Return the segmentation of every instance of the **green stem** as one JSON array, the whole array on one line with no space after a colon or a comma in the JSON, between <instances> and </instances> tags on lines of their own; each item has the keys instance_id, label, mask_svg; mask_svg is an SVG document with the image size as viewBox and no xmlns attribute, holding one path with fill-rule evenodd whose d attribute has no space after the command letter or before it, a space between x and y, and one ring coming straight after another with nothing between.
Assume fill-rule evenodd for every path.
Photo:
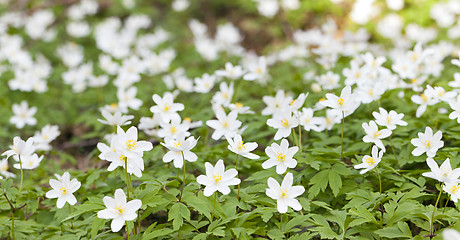
<instances>
[{"instance_id":1,"label":"green stem","mask_svg":"<svg viewBox=\"0 0 460 240\"><path fill-rule=\"evenodd\" d=\"M129 200L129 181L127 169L127 159L125 156L125 173L126 177L125 175L126 179L124 180L126 180L127 190L127 197Z\"/></svg>"},{"instance_id":2,"label":"green stem","mask_svg":"<svg viewBox=\"0 0 460 240\"><path fill-rule=\"evenodd\" d=\"M443 213L445 213L445 211L449 202L449 195L446 200L445 207L444 205Z\"/></svg>"},{"instance_id":3,"label":"green stem","mask_svg":"<svg viewBox=\"0 0 460 240\"><path fill-rule=\"evenodd\" d=\"M436 201L432 214L432 216L430 222L430 240L432 237L433 233L434 217L435 211L437 207L439 201L442 193L442 185L441 183L441 188L439 192L439 194Z\"/></svg>"},{"instance_id":4,"label":"green stem","mask_svg":"<svg viewBox=\"0 0 460 240\"><path fill-rule=\"evenodd\" d=\"M71 210L71 206L72 205L68 204L69 210L69 216L71 216L72 211ZM71 228L72 230L74 226L73 225L73 221L71 217L70 219L71 224Z\"/></svg>"},{"instance_id":5,"label":"green stem","mask_svg":"<svg viewBox=\"0 0 460 240\"><path fill-rule=\"evenodd\" d=\"M22 163L20 155L18 155L19 162L20 166L20 171L21 175L20 182L20 186L19 193L23 192L22 191L23 181L23 170Z\"/></svg>"},{"instance_id":6,"label":"green stem","mask_svg":"<svg viewBox=\"0 0 460 240\"><path fill-rule=\"evenodd\" d=\"M375 169L377 173L379 181L380 194L382 194L382 189L381 178L378 170L376 166Z\"/></svg>"},{"instance_id":7,"label":"green stem","mask_svg":"<svg viewBox=\"0 0 460 240\"><path fill-rule=\"evenodd\" d=\"M15 236L14 223L14 209L12 209L11 211L12 229L11 227L12 232L11 230L12 239L15 240Z\"/></svg>"},{"instance_id":8,"label":"green stem","mask_svg":"<svg viewBox=\"0 0 460 240\"><path fill-rule=\"evenodd\" d=\"M292 131L292 141L293 145L294 143L298 146L296 147L299 147L298 139L297 138L295 129L290 130Z\"/></svg>"},{"instance_id":9,"label":"green stem","mask_svg":"<svg viewBox=\"0 0 460 240\"><path fill-rule=\"evenodd\" d=\"M214 199L212 212L212 216L211 221L213 221L214 217L215 206L217 198L217 190L214 194Z\"/></svg>"},{"instance_id":10,"label":"green stem","mask_svg":"<svg viewBox=\"0 0 460 240\"><path fill-rule=\"evenodd\" d=\"M302 152L302 148L301 135L301 126L299 123L298 128L298 136L299 136L298 140L298 144L300 149L300 153Z\"/></svg>"},{"instance_id":11,"label":"green stem","mask_svg":"<svg viewBox=\"0 0 460 240\"><path fill-rule=\"evenodd\" d=\"M280 231L283 232L283 225L282 227L283 223L283 214L280 214Z\"/></svg>"},{"instance_id":12,"label":"green stem","mask_svg":"<svg viewBox=\"0 0 460 240\"><path fill-rule=\"evenodd\" d=\"M184 188L185 188L186 172L185 163L185 159L183 151L181 151L181 153L183 161L183 183L180 194L179 198L179 202L180 202L182 197Z\"/></svg>"},{"instance_id":13,"label":"green stem","mask_svg":"<svg viewBox=\"0 0 460 240\"><path fill-rule=\"evenodd\" d=\"M342 111L342 125L341 140L341 159L343 162L343 145L344 129L344 111Z\"/></svg>"},{"instance_id":14,"label":"green stem","mask_svg":"<svg viewBox=\"0 0 460 240\"><path fill-rule=\"evenodd\" d=\"M237 174L236 178L238 178L238 167L239 157L237 153L236 155L236 168ZM238 184L238 189L237 198L239 201L240 189L240 184Z\"/></svg>"},{"instance_id":15,"label":"green stem","mask_svg":"<svg viewBox=\"0 0 460 240\"><path fill-rule=\"evenodd\" d=\"M127 222L126 225L127 239L129 240L130 233L129 230Z\"/></svg>"},{"instance_id":16,"label":"green stem","mask_svg":"<svg viewBox=\"0 0 460 240\"><path fill-rule=\"evenodd\" d=\"M398 158L395 151L394 147L391 140L391 136L390 134L389 141L390 145L392 149L394 156L397 162L399 162L398 159Z\"/></svg>"}]
</instances>

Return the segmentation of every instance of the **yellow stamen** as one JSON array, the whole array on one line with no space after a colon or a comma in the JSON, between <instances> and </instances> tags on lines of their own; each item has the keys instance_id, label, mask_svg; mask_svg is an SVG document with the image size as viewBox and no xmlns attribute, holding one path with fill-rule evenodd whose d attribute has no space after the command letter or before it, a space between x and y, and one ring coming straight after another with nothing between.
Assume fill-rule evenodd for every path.
<instances>
[{"instance_id":1,"label":"yellow stamen","mask_svg":"<svg viewBox=\"0 0 460 240\"><path fill-rule=\"evenodd\" d=\"M280 152L279 151L277 156L278 162L284 162L286 159L286 155Z\"/></svg>"},{"instance_id":2,"label":"yellow stamen","mask_svg":"<svg viewBox=\"0 0 460 240\"><path fill-rule=\"evenodd\" d=\"M376 162L374 158L370 157L369 157L365 159L365 161L369 166L373 166Z\"/></svg>"},{"instance_id":3,"label":"yellow stamen","mask_svg":"<svg viewBox=\"0 0 460 240\"><path fill-rule=\"evenodd\" d=\"M339 106L343 106L344 102L344 99L343 98L339 98L337 101L337 103Z\"/></svg>"},{"instance_id":4,"label":"yellow stamen","mask_svg":"<svg viewBox=\"0 0 460 240\"><path fill-rule=\"evenodd\" d=\"M134 149L137 143L137 141L133 140L128 140L126 143L126 148L127 146L128 150L130 150Z\"/></svg>"},{"instance_id":5,"label":"yellow stamen","mask_svg":"<svg viewBox=\"0 0 460 240\"><path fill-rule=\"evenodd\" d=\"M243 141L241 141L237 143L237 149L240 151L244 151L242 150L246 149L246 147Z\"/></svg>"},{"instance_id":6,"label":"yellow stamen","mask_svg":"<svg viewBox=\"0 0 460 240\"><path fill-rule=\"evenodd\" d=\"M242 103L236 102L235 105L236 108L242 108L244 105Z\"/></svg>"},{"instance_id":7,"label":"yellow stamen","mask_svg":"<svg viewBox=\"0 0 460 240\"><path fill-rule=\"evenodd\" d=\"M430 140L426 140L424 143L425 147L429 148L430 146L431 148L432 142Z\"/></svg>"},{"instance_id":8,"label":"yellow stamen","mask_svg":"<svg viewBox=\"0 0 460 240\"><path fill-rule=\"evenodd\" d=\"M216 183L218 183L222 181L222 176L213 175L213 181Z\"/></svg>"},{"instance_id":9,"label":"yellow stamen","mask_svg":"<svg viewBox=\"0 0 460 240\"><path fill-rule=\"evenodd\" d=\"M288 193L286 189L281 189L281 198L285 199L288 198Z\"/></svg>"},{"instance_id":10,"label":"yellow stamen","mask_svg":"<svg viewBox=\"0 0 460 240\"><path fill-rule=\"evenodd\" d=\"M288 127L289 125L289 123L287 119L285 118L281 120L282 126L284 127Z\"/></svg>"},{"instance_id":11,"label":"yellow stamen","mask_svg":"<svg viewBox=\"0 0 460 240\"><path fill-rule=\"evenodd\" d=\"M63 195L67 194L68 190L66 187L61 187L60 190Z\"/></svg>"},{"instance_id":12,"label":"yellow stamen","mask_svg":"<svg viewBox=\"0 0 460 240\"><path fill-rule=\"evenodd\" d=\"M453 194L456 194L459 190L460 188L458 184L455 185L450 188L452 189L450 189Z\"/></svg>"},{"instance_id":13,"label":"yellow stamen","mask_svg":"<svg viewBox=\"0 0 460 240\"><path fill-rule=\"evenodd\" d=\"M117 210L117 212L120 216L121 215L124 213L125 209L122 207L118 207L120 206L116 207L115 206L115 210Z\"/></svg>"}]
</instances>

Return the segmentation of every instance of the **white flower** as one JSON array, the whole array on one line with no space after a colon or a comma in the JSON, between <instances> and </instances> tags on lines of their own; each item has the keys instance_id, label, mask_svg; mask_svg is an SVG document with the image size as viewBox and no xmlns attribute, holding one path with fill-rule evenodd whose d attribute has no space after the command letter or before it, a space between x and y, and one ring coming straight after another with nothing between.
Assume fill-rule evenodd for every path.
<instances>
[{"instance_id":1,"label":"white flower","mask_svg":"<svg viewBox=\"0 0 460 240\"><path fill-rule=\"evenodd\" d=\"M457 231L453 229L444 229L442 233L443 239L446 240L460 240L460 233Z\"/></svg>"},{"instance_id":2,"label":"white flower","mask_svg":"<svg viewBox=\"0 0 460 240\"><path fill-rule=\"evenodd\" d=\"M233 139L230 137L226 136L226 138L229 144L228 147L229 150L237 154L250 159L257 159L261 157L257 155L250 152L257 148L258 144L254 142L244 143L242 139L241 135L237 134Z\"/></svg>"},{"instance_id":3,"label":"white flower","mask_svg":"<svg viewBox=\"0 0 460 240\"><path fill-rule=\"evenodd\" d=\"M379 129L374 121L370 121L368 125L368 123L363 123L362 126L367 135L363 137L363 141L367 143L375 143L378 147L384 151L385 151L385 147L382 142L381 139L385 138L391 135L392 131L388 129L377 130Z\"/></svg>"},{"instance_id":4,"label":"white flower","mask_svg":"<svg viewBox=\"0 0 460 240\"><path fill-rule=\"evenodd\" d=\"M454 110L453 112L449 114L449 118L452 119L457 119L457 122L460 123L460 95L458 95L455 101L453 100L449 102L450 107Z\"/></svg>"},{"instance_id":5,"label":"white flower","mask_svg":"<svg viewBox=\"0 0 460 240\"><path fill-rule=\"evenodd\" d=\"M13 138L13 145L10 146L10 150L5 151L2 155L6 155L7 159L11 156L16 155L31 155L35 152L34 139L33 137L28 138L27 141L22 140L19 136L17 136Z\"/></svg>"},{"instance_id":6,"label":"white flower","mask_svg":"<svg viewBox=\"0 0 460 240\"><path fill-rule=\"evenodd\" d=\"M165 137L165 143L161 143L164 147L168 148L169 151L164 155L162 160L167 163L173 161L175 168L180 168L184 165L184 160L188 160L190 162L195 162L198 158L196 154L190 151L190 150L196 146L197 140L192 136L185 139L185 134L180 134L175 138L169 136Z\"/></svg>"},{"instance_id":7,"label":"white flower","mask_svg":"<svg viewBox=\"0 0 460 240\"><path fill-rule=\"evenodd\" d=\"M425 133L418 132L418 138L411 139L411 143L416 147L412 152L412 155L416 156L420 156L422 154L426 152L427 156L431 158L435 156L438 149L444 146L444 142L441 140L442 136L442 131L437 131L433 136L433 132L430 127L426 127L425 132Z\"/></svg>"},{"instance_id":8,"label":"white flower","mask_svg":"<svg viewBox=\"0 0 460 240\"><path fill-rule=\"evenodd\" d=\"M286 96L285 92L282 90L278 90L275 97L269 96L264 96L262 99L267 106L267 107L262 110L262 115L271 115L280 111L286 108L290 103L293 99L289 96Z\"/></svg>"},{"instance_id":9,"label":"white flower","mask_svg":"<svg viewBox=\"0 0 460 240\"><path fill-rule=\"evenodd\" d=\"M240 78L244 73L244 72L241 66L237 65L233 66L232 63L228 62L225 65L225 69L223 70L218 70L215 72L216 76L226 77L232 80L234 80Z\"/></svg>"},{"instance_id":10,"label":"white flower","mask_svg":"<svg viewBox=\"0 0 460 240\"><path fill-rule=\"evenodd\" d=\"M273 199L277 200L277 209L279 213L286 213L290 205L294 210L298 211L302 209L302 207L299 202L295 197L299 196L304 193L305 189L303 186L292 186L293 182L293 177L292 173L287 173L284 178L281 185L273 178L271 176L268 180L268 187L270 187L266 189L266 195Z\"/></svg>"},{"instance_id":11,"label":"white flower","mask_svg":"<svg viewBox=\"0 0 460 240\"><path fill-rule=\"evenodd\" d=\"M298 119L292 116L292 112L286 111L284 111L277 114L274 114L272 119L268 119L266 123L267 123L267 125L276 129L278 129L274 137L275 140L279 140L279 139L288 137L291 133L291 129L297 127L299 123Z\"/></svg>"},{"instance_id":12,"label":"white flower","mask_svg":"<svg viewBox=\"0 0 460 240\"><path fill-rule=\"evenodd\" d=\"M238 173L236 169L230 169L225 172L225 167L223 162L220 158L217 162L214 168L211 163L207 162L205 164L206 171L206 175L201 175L196 178L198 183L206 186L203 193L206 196L211 196L214 192L218 191L225 195L230 194L230 189L228 186L240 184L241 180L235 177Z\"/></svg>"},{"instance_id":13,"label":"white flower","mask_svg":"<svg viewBox=\"0 0 460 240\"><path fill-rule=\"evenodd\" d=\"M228 106L231 111L233 111L234 110L238 112L238 114L254 114L254 112L250 110L250 108L249 106L245 106L241 103L239 102L235 102L237 103L233 103Z\"/></svg>"},{"instance_id":14,"label":"white flower","mask_svg":"<svg viewBox=\"0 0 460 240\"><path fill-rule=\"evenodd\" d=\"M248 74L247 72L243 77L243 79L249 81L253 81L259 79L259 80L267 77L268 72L267 67L267 62L265 56L260 56L262 57L259 57L253 61L249 62L248 67L247 65L248 70Z\"/></svg>"},{"instance_id":15,"label":"white flower","mask_svg":"<svg viewBox=\"0 0 460 240\"><path fill-rule=\"evenodd\" d=\"M407 126L407 122L403 121L402 119L405 115L401 113L399 114L393 110L392 109L389 113L384 109L380 107L380 109L379 107L380 112L373 112L372 114L376 120L377 121L375 121L378 125L387 127L388 129L392 130L396 129L396 125L405 126Z\"/></svg>"},{"instance_id":16,"label":"white flower","mask_svg":"<svg viewBox=\"0 0 460 240\"><path fill-rule=\"evenodd\" d=\"M105 120L101 119L98 119L98 121L104 124L110 125L113 126L123 126L127 125L131 123L131 121L134 117L133 115L129 115L123 116L121 112L117 111L112 115L110 112L105 109L101 109L101 112Z\"/></svg>"},{"instance_id":17,"label":"white flower","mask_svg":"<svg viewBox=\"0 0 460 240\"><path fill-rule=\"evenodd\" d=\"M117 134L115 137L115 143L117 143L113 146L117 149L124 150L124 151L133 152L142 155L144 151L149 151L153 149L153 146L151 142L145 141L138 141L138 131L136 127L134 126L130 127L125 133L123 130L119 125L117 128Z\"/></svg>"},{"instance_id":18,"label":"white flower","mask_svg":"<svg viewBox=\"0 0 460 240\"><path fill-rule=\"evenodd\" d=\"M277 174L282 174L289 168L293 168L297 165L297 161L293 157L299 148L296 146L289 148L289 143L287 139L282 139L281 144L273 143L265 149L265 152L269 158L269 159L262 163L262 168L267 169L276 166L276 170Z\"/></svg>"},{"instance_id":19,"label":"white flower","mask_svg":"<svg viewBox=\"0 0 460 240\"><path fill-rule=\"evenodd\" d=\"M228 86L226 82L221 82L219 86L220 90L217 92L215 94L212 98L212 103L216 105L219 105L228 106L231 102L234 92L234 85L232 81Z\"/></svg>"},{"instance_id":20,"label":"white flower","mask_svg":"<svg viewBox=\"0 0 460 240\"><path fill-rule=\"evenodd\" d=\"M190 122L184 121L181 124L181 120L180 118L177 118L173 119L169 122L160 122L159 124L162 128L158 129L157 134L159 137L163 138L167 136L173 137L177 137L179 134L183 134L187 137L188 136L190 136L190 132L187 131L190 129Z\"/></svg>"},{"instance_id":21,"label":"white flower","mask_svg":"<svg viewBox=\"0 0 460 240\"><path fill-rule=\"evenodd\" d=\"M320 129L319 125L321 125L321 119L313 116L314 112L314 110L310 108L303 108L301 113L300 111L299 122L302 127L303 126L306 131L314 130L315 131L320 131Z\"/></svg>"},{"instance_id":22,"label":"white flower","mask_svg":"<svg viewBox=\"0 0 460 240\"><path fill-rule=\"evenodd\" d=\"M50 143L57 138L60 134L60 132L58 126L54 125L45 125L41 130L36 132L33 138L34 138L34 145L37 150L49 151L51 148Z\"/></svg>"},{"instance_id":23,"label":"white flower","mask_svg":"<svg viewBox=\"0 0 460 240\"><path fill-rule=\"evenodd\" d=\"M436 100L432 98L432 96L425 93L423 93L419 96L420 95L413 95L411 98L411 100L415 103L421 105L417 108L416 113L416 117L419 118L426 110L428 105L432 105L436 103Z\"/></svg>"},{"instance_id":24,"label":"white flower","mask_svg":"<svg viewBox=\"0 0 460 240\"><path fill-rule=\"evenodd\" d=\"M457 168L453 170L452 169L449 158L448 158L444 161L440 167L438 167L438 165L430 156L426 161L431 170L431 172L426 172L422 174L423 176L427 177L432 178L439 181L444 183L448 183L459 182L458 178L460 175L460 168Z\"/></svg>"},{"instance_id":25,"label":"white flower","mask_svg":"<svg viewBox=\"0 0 460 240\"><path fill-rule=\"evenodd\" d=\"M241 121L237 120L238 115L237 111L231 111L227 116L225 113L223 109L219 107L215 111L215 115L216 113L217 120L207 120L206 125L216 130L214 132L212 135L212 139L217 140L227 135L230 137L234 137L237 133L238 128L242 125Z\"/></svg>"},{"instance_id":26,"label":"white flower","mask_svg":"<svg viewBox=\"0 0 460 240\"><path fill-rule=\"evenodd\" d=\"M81 184L76 178L70 179L70 175L67 171L61 176L57 175L58 180L52 179L49 180L49 184L53 189L47 192L46 195L47 198L57 198L57 208L62 208L67 201L71 205L75 205L77 201L73 193L77 191L80 188Z\"/></svg>"},{"instance_id":27,"label":"white flower","mask_svg":"<svg viewBox=\"0 0 460 240\"><path fill-rule=\"evenodd\" d=\"M9 168L8 163L8 159L5 158L5 159L0 160L0 174L6 177L7 178L11 178L9 177L15 178L16 175L8 171Z\"/></svg>"},{"instance_id":28,"label":"white flower","mask_svg":"<svg viewBox=\"0 0 460 240\"><path fill-rule=\"evenodd\" d=\"M34 107L29 108L28 104L26 101L22 101L21 104L13 104L12 109L14 114L15 115L10 118L10 122L11 124L15 124L17 128L21 129L26 125L30 125L32 126L36 124L37 120L33 117L37 110L37 109L38 108Z\"/></svg>"},{"instance_id":29,"label":"white flower","mask_svg":"<svg viewBox=\"0 0 460 240\"><path fill-rule=\"evenodd\" d=\"M446 183L443 187L442 189L451 195L451 198L453 202L457 203L459 198L460 198L460 187L458 183ZM445 238L443 239L449 240L452 238Z\"/></svg>"},{"instance_id":30,"label":"white flower","mask_svg":"<svg viewBox=\"0 0 460 240\"><path fill-rule=\"evenodd\" d=\"M371 170L376 167L381 160L382 156L383 156L384 150L378 151L378 147L377 146L373 146L372 151L372 157L368 155L365 155L362 159L362 163L354 166L355 169L359 169L364 168L366 168L362 170L361 169L360 174L363 174Z\"/></svg>"},{"instance_id":31,"label":"white flower","mask_svg":"<svg viewBox=\"0 0 460 240\"><path fill-rule=\"evenodd\" d=\"M333 109L337 111L344 112L345 117L346 116L350 114L356 109L359 104L355 95L351 92L351 86L347 86L342 89L340 97L335 95L336 94L328 93L326 95L326 100L322 101L322 104Z\"/></svg>"},{"instance_id":32,"label":"white flower","mask_svg":"<svg viewBox=\"0 0 460 240\"><path fill-rule=\"evenodd\" d=\"M184 105L180 103L174 103L173 100L173 96L170 92L166 92L162 99L159 95L155 94L152 97L153 100L157 105L150 108L150 111L155 114L155 113L159 113L162 119L166 122L172 119L176 118L180 118L179 114L176 112L181 111L184 109Z\"/></svg>"},{"instance_id":33,"label":"white flower","mask_svg":"<svg viewBox=\"0 0 460 240\"><path fill-rule=\"evenodd\" d=\"M22 168L25 169L30 169L28 170L34 169L37 167L38 167L44 156L43 155L39 157L35 152L34 154L30 155L20 155L20 159L22 164ZM13 166L14 168L19 169L21 168L21 164L19 163L15 163ZM17 155L13 157L17 162L19 162L19 158Z\"/></svg>"},{"instance_id":34,"label":"white flower","mask_svg":"<svg viewBox=\"0 0 460 240\"><path fill-rule=\"evenodd\" d=\"M111 230L114 232L118 232L122 228L126 221L130 221L135 220L137 216L136 211L141 208L142 204L141 200L135 199L128 202L125 194L122 189L117 189L115 192L115 198L113 198L106 196L102 199L107 209L102 210L97 212L97 217L103 219L113 219L111 223Z\"/></svg>"}]
</instances>

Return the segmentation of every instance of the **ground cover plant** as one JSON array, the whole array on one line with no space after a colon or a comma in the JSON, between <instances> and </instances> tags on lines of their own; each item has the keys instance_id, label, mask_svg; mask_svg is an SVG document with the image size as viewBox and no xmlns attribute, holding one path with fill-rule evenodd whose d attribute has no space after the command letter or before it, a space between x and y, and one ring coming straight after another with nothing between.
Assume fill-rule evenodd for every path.
<instances>
[{"instance_id":1,"label":"ground cover plant","mask_svg":"<svg viewBox=\"0 0 460 240\"><path fill-rule=\"evenodd\" d=\"M311 1L289 0L225 0L17 1L2 0L0 4L0 115L0 239L371 239L460 239L459 185L460 103L460 49L457 44L460 37L460 0L337 0Z\"/></svg>"}]
</instances>

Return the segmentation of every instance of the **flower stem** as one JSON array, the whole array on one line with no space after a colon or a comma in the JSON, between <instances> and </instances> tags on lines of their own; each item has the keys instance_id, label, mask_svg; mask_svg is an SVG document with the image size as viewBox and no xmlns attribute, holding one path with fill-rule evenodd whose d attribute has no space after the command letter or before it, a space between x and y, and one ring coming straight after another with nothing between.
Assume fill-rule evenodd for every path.
<instances>
[{"instance_id":1,"label":"flower stem","mask_svg":"<svg viewBox=\"0 0 460 240\"><path fill-rule=\"evenodd\" d=\"M212 212L212 216L211 221L213 221L214 217L215 206L217 198L217 192L215 192L214 195L214 199Z\"/></svg>"},{"instance_id":2,"label":"flower stem","mask_svg":"<svg viewBox=\"0 0 460 240\"><path fill-rule=\"evenodd\" d=\"M298 128L298 136L299 134L298 139L298 144L300 149L300 153L302 152L302 148L301 135L301 126L299 123Z\"/></svg>"},{"instance_id":3,"label":"flower stem","mask_svg":"<svg viewBox=\"0 0 460 240\"><path fill-rule=\"evenodd\" d=\"M283 214L280 214L280 230L282 233L283 230L283 226L282 228L283 222Z\"/></svg>"},{"instance_id":4,"label":"flower stem","mask_svg":"<svg viewBox=\"0 0 460 240\"><path fill-rule=\"evenodd\" d=\"M23 180L23 170L22 163L20 155L18 155L19 162L20 166L20 171L21 175L20 182L20 187L19 191L20 193L22 192Z\"/></svg>"},{"instance_id":5,"label":"flower stem","mask_svg":"<svg viewBox=\"0 0 460 240\"><path fill-rule=\"evenodd\" d=\"M343 159L343 144L344 128L344 111L342 111L342 125L341 140L341 159L343 162L344 157Z\"/></svg>"},{"instance_id":6,"label":"flower stem","mask_svg":"<svg viewBox=\"0 0 460 240\"><path fill-rule=\"evenodd\" d=\"M15 240L15 236L14 223L14 209L12 209L11 214L11 219L12 223L11 230L12 239Z\"/></svg>"},{"instance_id":7,"label":"flower stem","mask_svg":"<svg viewBox=\"0 0 460 240\"><path fill-rule=\"evenodd\" d=\"M444 205L443 213L445 213L445 211L449 202L449 195L446 200L445 207Z\"/></svg>"},{"instance_id":8,"label":"flower stem","mask_svg":"<svg viewBox=\"0 0 460 240\"><path fill-rule=\"evenodd\" d=\"M441 188L439 192L439 194L436 201L432 214L430 225L430 239L432 238L431 236L433 235L433 231L434 219L435 211L437 207L439 201L442 193L442 185L441 183Z\"/></svg>"},{"instance_id":9,"label":"flower stem","mask_svg":"<svg viewBox=\"0 0 460 240\"><path fill-rule=\"evenodd\" d=\"M72 211L71 210L71 206L72 205L68 204L69 210L69 216L71 216ZM73 225L73 221L71 217L70 219L71 224L71 228L72 230L74 226Z\"/></svg>"},{"instance_id":10,"label":"flower stem","mask_svg":"<svg viewBox=\"0 0 460 240\"><path fill-rule=\"evenodd\" d=\"M185 188L186 172L185 163L185 159L183 151L181 151L182 158L183 162L183 182L179 198L179 202L180 202L182 197L184 188Z\"/></svg>"},{"instance_id":11,"label":"flower stem","mask_svg":"<svg viewBox=\"0 0 460 240\"><path fill-rule=\"evenodd\" d=\"M236 155L236 164L237 176L236 176L238 179L238 167L239 157L237 153ZM238 187L237 198L239 201L240 189L240 184L238 184Z\"/></svg>"},{"instance_id":12,"label":"flower stem","mask_svg":"<svg viewBox=\"0 0 460 240\"><path fill-rule=\"evenodd\" d=\"M128 224L126 224L127 240L128 239L129 240L130 232L129 231Z\"/></svg>"},{"instance_id":13,"label":"flower stem","mask_svg":"<svg viewBox=\"0 0 460 240\"><path fill-rule=\"evenodd\" d=\"M398 161L398 157L397 156L393 145L391 140L391 136L390 134L389 141L390 145L392 149L394 156L396 160L397 161Z\"/></svg>"},{"instance_id":14,"label":"flower stem","mask_svg":"<svg viewBox=\"0 0 460 240\"><path fill-rule=\"evenodd\" d=\"M129 200L129 181L127 169L127 158L125 158L125 173L126 177L127 193L127 197Z\"/></svg>"},{"instance_id":15,"label":"flower stem","mask_svg":"<svg viewBox=\"0 0 460 240\"><path fill-rule=\"evenodd\" d=\"M297 138L295 129L293 127L292 132L292 141L293 145L294 143L298 146L296 147L299 147L299 143Z\"/></svg>"},{"instance_id":16,"label":"flower stem","mask_svg":"<svg viewBox=\"0 0 460 240\"><path fill-rule=\"evenodd\" d=\"M381 178L378 170L376 166L375 169L377 173L379 181L379 184L380 194L382 194L382 189Z\"/></svg>"}]
</instances>

